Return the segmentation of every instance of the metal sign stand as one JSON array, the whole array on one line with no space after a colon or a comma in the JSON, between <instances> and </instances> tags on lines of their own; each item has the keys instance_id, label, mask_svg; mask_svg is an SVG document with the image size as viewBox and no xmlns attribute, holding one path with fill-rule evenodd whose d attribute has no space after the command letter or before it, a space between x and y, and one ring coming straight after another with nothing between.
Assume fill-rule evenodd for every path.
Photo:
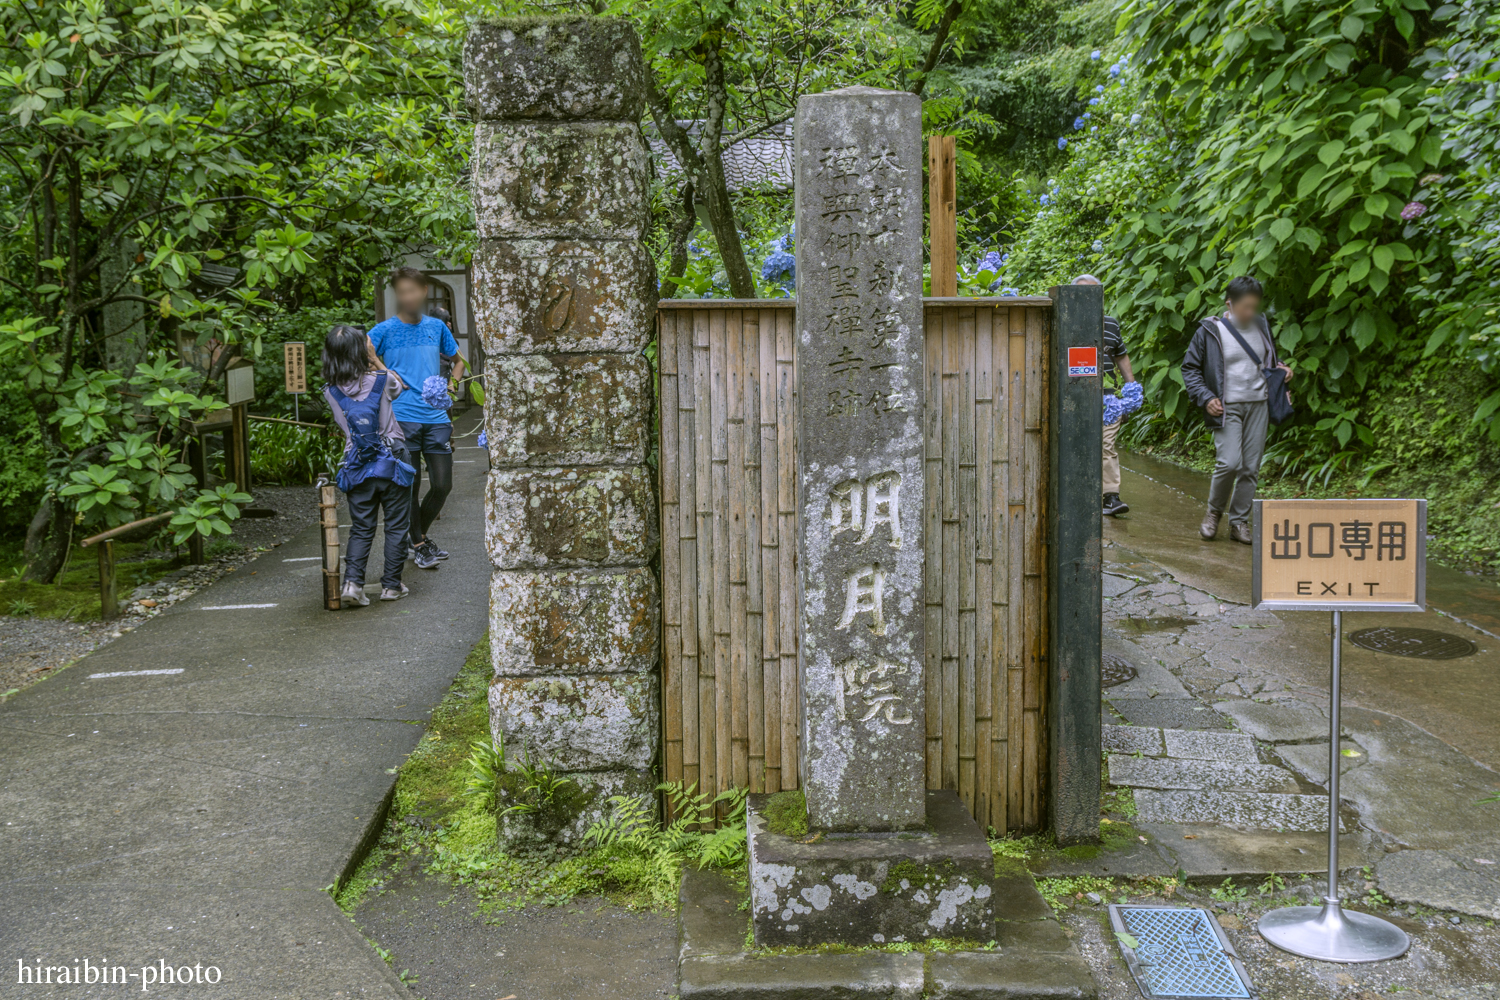
<instances>
[{"instance_id":1,"label":"metal sign stand","mask_svg":"<svg viewBox=\"0 0 1500 1000\"><path fill-rule=\"evenodd\" d=\"M1281 908L1265 914L1258 923L1259 933L1272 945L1292 954L1315 960L1340 963L1364 963L1394 959L1404 954L1411 944L1408 935L1394 924L1369 914L1342 910L1338 886L1339 780L1341 723L1340 718L1342 611L1332 611L1330 733L1328 887L1321 906L1298 906Z\"/></svg>"}]
</instances>

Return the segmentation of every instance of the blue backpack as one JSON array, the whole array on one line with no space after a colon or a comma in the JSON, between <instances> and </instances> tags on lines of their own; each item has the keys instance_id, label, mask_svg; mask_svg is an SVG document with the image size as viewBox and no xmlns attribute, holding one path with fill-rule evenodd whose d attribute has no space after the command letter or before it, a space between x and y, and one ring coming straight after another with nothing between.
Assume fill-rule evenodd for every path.
<instances>
[{"instance_id":1,"label":"blue backpack","mask_svg":"<svg viewBox=\"0 0 1500 1000\"><path fill-rule=\"evenodd\" d=\"M343 410L349 430L349 443L337 475L337 487L346 494L368 478L390 478L399 486L410 486L415 479L415 468L395 456L380 432L380 408L388 375L381 371L376 377L371 391L361 400L352 400L336 386L329 386L331 394Z\"/></svg>"}]
</instances>

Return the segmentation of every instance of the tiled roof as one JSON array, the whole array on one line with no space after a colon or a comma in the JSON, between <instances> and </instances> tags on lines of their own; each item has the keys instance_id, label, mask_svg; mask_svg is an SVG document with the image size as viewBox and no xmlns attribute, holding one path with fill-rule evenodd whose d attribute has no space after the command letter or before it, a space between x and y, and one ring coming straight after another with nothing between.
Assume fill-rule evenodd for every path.
<instances>
[{"instance_id":1,"label":"tiled roof","mask_svg":"<svg viewBox=\"0 0 1500 1000\"><path fill-rule=\"evenodd\" d=\"M727 185L731 191L756 190L790 191L793 185L793 123L787 122L735 144L723 153ZM664 177L679 172L677 160L650 121L644 124L659 176ZM696 141L703 123L697 120L685 120L678 122Z\"/></svg>"}]
</instances>

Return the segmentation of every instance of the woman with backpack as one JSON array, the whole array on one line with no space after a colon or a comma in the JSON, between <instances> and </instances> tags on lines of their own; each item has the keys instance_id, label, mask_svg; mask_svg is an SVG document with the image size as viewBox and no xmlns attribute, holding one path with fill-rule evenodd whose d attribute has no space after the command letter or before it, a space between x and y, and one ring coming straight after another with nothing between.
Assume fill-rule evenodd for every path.
<instances>
[{"instance_id":1,"label":"woman with backpack","mask_svg":"<svg viewBox=\"0 0 1500 1000\"><path fill-rule=\"evenodd\" d=\"M397 601L409 593L401 578L405 559L414 469L408 462L404 435L391 407L392 400L406 388L395 372L384 369L363 329L341 325L330 330L322 352L323 392L336 422L346 437L346 450L337 474L337 485L346 496L351 520L341 601L344 607L367 606L369 601L364 592L366 564L373 544L378 515L383 512L385 541L381 601Z\"/></svg>"},{"instance_id":2,"label":"woman with backpack","mask_svg":"<svg viewBox=\"0 0 1500 1000\"><path fill-rule=\"evenodd\" d=\"M1293 412L1287 386L1293 372L1278 356L1261 306L1264 292L1261 282L1251 276L1239 276L1228 283L1224 313L1202 320L1189 345L1180 369L1189 399L1203 410L1205 421L1213 431L1216 457L1206 512L1199 530L1203 540L1215 539L1223 513L1229 514L1231 540L1252 545L1253 537L1249 521L1269 423L1279 423Z\"/></svg>"}]
</instances>

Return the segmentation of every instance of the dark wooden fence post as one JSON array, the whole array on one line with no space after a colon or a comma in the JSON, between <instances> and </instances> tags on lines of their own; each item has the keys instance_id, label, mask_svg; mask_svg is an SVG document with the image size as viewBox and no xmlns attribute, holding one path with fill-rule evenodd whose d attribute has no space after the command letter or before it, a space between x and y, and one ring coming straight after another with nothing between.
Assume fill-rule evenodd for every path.
<instances>
[{"instance_id":1,"label":"dark wooden fence post","mask_svg":"<svg viewBox=\"0 0 1500 1000\"><path fill-rule=\"evenodd\" d=\"M202 489L207 488L207 473L206 448L201 434L195 430L188 439L187 448L188 463L197 488ZM202 534L194 530L187 540L190 564L201 565L205 562L204 542Z\"/></svg>"},{"instance_id":2,"label":"dark wooden fence post","mask_svg":"<svg viewBox=\"0 0 1500 1000\"><path fill-rule=\"evenodd\" d=\"M1054 303L1050 365L1049 434L1050 469L1047 514L1048 565L1050 823L1059 845L1097 840L1099 828L1101 764L1102 544L1101 501L1102 479L1102 380L1099 367L1102 350L1103 288L1068 284L1049 291Z\"/></svg>"},{"instance_id":3,"label":"dark wooden fence post","mask_svg":"<svg viewBox=\"0 0 1500 1000\"><path fill-rule=\"evenodd\" d=\"M98 544L98 556L101 604L101 617L107 621L118 616L118 604L116 588L116 577L115 558L112 539L106 539Z\"/></svg>"}]
</instances>

